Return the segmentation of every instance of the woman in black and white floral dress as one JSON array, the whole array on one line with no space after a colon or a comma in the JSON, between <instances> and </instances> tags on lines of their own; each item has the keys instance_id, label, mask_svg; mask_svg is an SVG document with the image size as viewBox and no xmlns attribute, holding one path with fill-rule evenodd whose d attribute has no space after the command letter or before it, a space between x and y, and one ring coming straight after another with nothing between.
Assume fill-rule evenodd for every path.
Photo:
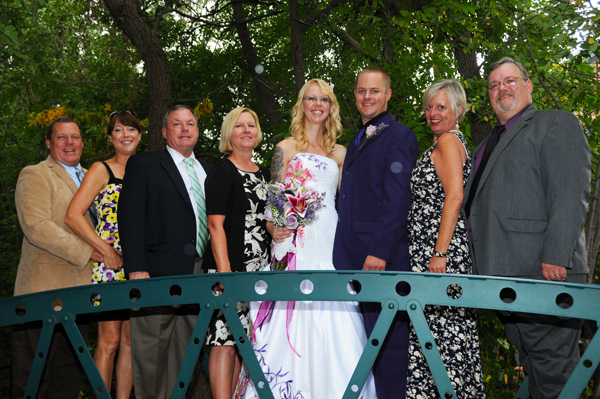
<instances>
[{"instance_id":1,"label":"woman in black and white floral dress","mask_svg":"<svg viewBox=\"0 0 600 399\"><path fill-rule=\"evenodd\" d=\"M271 238L267 231L264 213L267 190L267 184L270 180L269 169L256 165L252 160L253 151L262 139L257 115L248 108L236 108L229 113L223 121L219 151L230 154L228 158L216 164L210 171L205 182L208 227L211 235L212 252L205 255L203 266L209 273L213 272L224 273L246 271L259 271L268 264ZM241 358L235 345L235 341L223 314L220 310L210 323L206 338L206 344L212 347L209 360L209 370L212 394L214 399L224 398L231 399L241 367ZM238 302L236 309L246 333L250 336L249 306L247 302Z\"/></svg>"},{"instance_id":2,"label":"woman in black and white floral dress","mask_svg":"<svg viewBox=\"0 0 600 399\"><path fill-rule=\"evenodd\" d=\"M463 197L463 189L471 169L471 155L467 143L458 128L458 122L463 119L466 108L466 96L461 84L452 80L443 80L432 85L425 91L423 104L426 119L434 134L434 143L421 157L413 170L411 178L412 202L408 218L411 265L413 272L471 274L472 265L468 246L466 221L460 213ZM426 306L424 313L458 399L485 398L485 392L482 379L479 344L475 309L437 306ZM439 398L440 396L413 328L411 328L409 348L409 366L406 398L426 399ZM448 294L456 297L460 295L456 288Z\"/></svg>"}]
</instances>

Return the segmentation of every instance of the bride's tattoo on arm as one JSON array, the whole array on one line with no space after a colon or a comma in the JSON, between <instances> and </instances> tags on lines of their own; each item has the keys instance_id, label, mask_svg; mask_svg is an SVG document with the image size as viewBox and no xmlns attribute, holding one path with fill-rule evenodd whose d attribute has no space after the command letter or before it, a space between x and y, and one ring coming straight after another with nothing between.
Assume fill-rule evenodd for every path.
<instances>
[{"instance_id":1,"label":"bride's tattoo on arm","mask_svg":"<svg viewBox=\"0 0 600 399\"><path fill-rule=\"evenodd\" d=\"M271 168L271 178L273 182L283 182L283 158L284 152L281 147L275 147L275 151L272 159Z\"/></svg>"}]
</instances>

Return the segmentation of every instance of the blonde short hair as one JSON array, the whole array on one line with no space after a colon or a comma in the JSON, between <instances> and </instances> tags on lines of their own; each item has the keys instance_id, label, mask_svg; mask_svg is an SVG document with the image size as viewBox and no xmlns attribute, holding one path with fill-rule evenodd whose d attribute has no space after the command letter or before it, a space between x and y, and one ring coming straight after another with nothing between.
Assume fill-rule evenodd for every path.
<instances>
[{"instance_id":1,"label":"blonde short hair","mask_svg":"<svg viewBox=\"0 0 600 399\"><path fill-rule=\"evenodd\" d=\"M426 108L436 95L442 90L446 92L452 112L456 114L458 109L463 108L457 118L459 122L463 122L467 108L466 94L462 85L457 80L445 79L434 83L427 88L424 94L422 107L424 111Z\"/></svg>"},{"instance_id":2,"label":"blonde short hair","mask_svg":"<svg viewBox=\"0 0 600 399\"><path fill-rule=\"evenodd\" d=\"M235 124L242 113L247 112L251 114L255 122L257 130L257 141L254 147L255 149L260 144L263 138L257 114L249 108L241 107L237 107L227 114L222 124L219 150L222 153L232 153L233 149L231 141L232 132Z\"/></svg>"},{"instance_id":3,"label":"blonde short hair","mask_svg":"<svg viewBox=\"0 0 600 399\"><path fill-rule=\"evenodd\" d=\"M304 117L303 98L308 87L313 84L318 86L321 91L331 99L331 105L328 117L325 120L322 125L323 134L321 146L324 151L329 154L334 150L337 138L342 134L343 129L339 113L339 104L331 86L321 79L312 79L305 83L299 92L297 101L292 110L292 120L290 128L290 132L292 136L296 141L296 149L301 150L308 148L309 142L304 131Z\"/></svg>"}]
</instances>

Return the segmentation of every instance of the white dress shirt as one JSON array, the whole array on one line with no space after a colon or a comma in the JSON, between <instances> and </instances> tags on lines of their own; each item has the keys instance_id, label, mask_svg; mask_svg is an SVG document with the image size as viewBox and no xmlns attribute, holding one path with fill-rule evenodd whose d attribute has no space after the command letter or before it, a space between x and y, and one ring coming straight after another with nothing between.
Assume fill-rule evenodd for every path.
<instances>
[{"instance_id":1,"label":"white dress shirt","mask_svg":"<svg viewBox=\"0 0 600 399\"><path fill-rule=\"evenodd\" d=\"M77 169L83 173L82 168L81 170L81 165L79 164L75 167L67 165L64 164L57 160L57 161L60 165L64 167L64 168L71 177L75 183L78 188L79 188L81 183L78 178L75 171Z\"/></svg>"}]
</instances>

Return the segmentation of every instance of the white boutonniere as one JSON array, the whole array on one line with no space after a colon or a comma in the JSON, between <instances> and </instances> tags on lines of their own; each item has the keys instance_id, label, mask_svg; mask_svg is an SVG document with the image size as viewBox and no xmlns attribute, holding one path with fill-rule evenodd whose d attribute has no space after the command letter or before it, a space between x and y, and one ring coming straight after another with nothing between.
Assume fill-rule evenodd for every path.
<instances>
[{"instance_id":1,"label":"white boutonniere","mask_svg":"<svg viewBox=\"0 0 600 399\"><path fill-rule=\"evenodd\" d=\"M376 126L375 125L371 125L367 127L365 132L366 138L365 140L359 148L359 150L361 149L368 140L376 136L386 129L386 128L390 126L386 124L383 122Z\"/></svg>"}]
</instances>

